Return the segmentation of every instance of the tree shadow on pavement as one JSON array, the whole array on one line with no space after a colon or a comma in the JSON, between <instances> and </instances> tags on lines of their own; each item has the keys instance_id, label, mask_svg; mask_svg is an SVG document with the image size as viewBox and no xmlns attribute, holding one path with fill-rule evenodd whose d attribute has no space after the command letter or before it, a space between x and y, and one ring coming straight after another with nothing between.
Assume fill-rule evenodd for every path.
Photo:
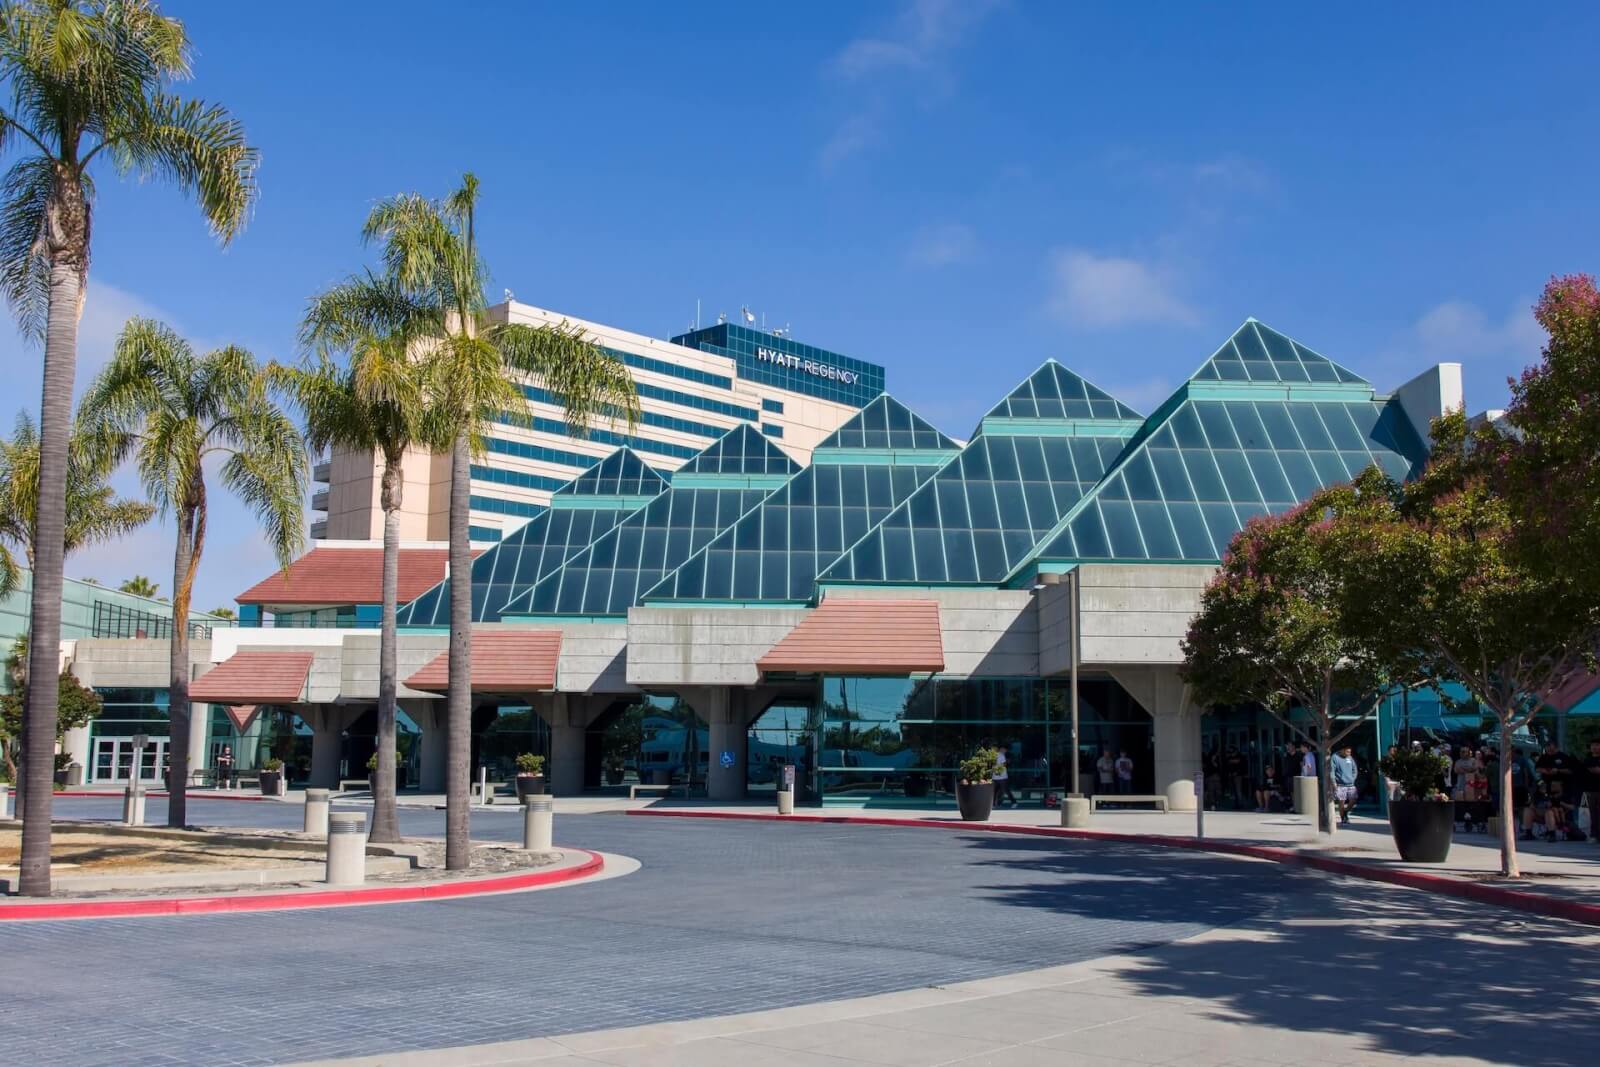
<instances>
[{"instance_id":1,"label":"tree shadow on pavement","mask_svg":"<svg viewBox=\"0 0 1600 1067\"><path fill-rule=\"evenodd\" d=\"M1132 951L1118 975L1136 994L1201 1000L1205 1017L1302 1033L1365 1037L1372 1049L1396 1055L1454 1055L1518 1065L1596 1062L1600 1045L1600 930L1404 889L1205 853L1111 845L1045 852L1020 840L973 838L970 846L988 852L990 864L1056 873L1060 881L1045 884L992 886L988 891L1001 902L1070 915L1225 927L1194 939Z\"/></svg>"}]
</instances>

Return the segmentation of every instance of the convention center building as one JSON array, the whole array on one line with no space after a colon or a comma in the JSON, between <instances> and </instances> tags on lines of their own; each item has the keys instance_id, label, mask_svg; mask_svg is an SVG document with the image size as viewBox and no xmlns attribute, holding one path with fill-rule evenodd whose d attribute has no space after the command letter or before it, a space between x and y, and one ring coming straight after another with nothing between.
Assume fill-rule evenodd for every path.
<instances>
[{"instance_id":1,"label":"convention center building","mask_svg":"<svg viewBox=\"0 0 1600 1067\"><path fill-rule=\"evenodd\" d=\"M1280 512L1373 464L1403 480L1425 460L1430 419L1462 404L1460 366L1442 363L1386 394L1340 365L1252 318L1237 329L1155 411L1143 414L1050 359L996 399L965 441L946 435L883 389L883 369L727 322L662 342L584 323L636 371L648 418L632 433L567 440L553 428L505 432L494 467L474 468L474 519L496 527L471 566L473 774L506 781L520 753L543 753L556 795L658 786L723 801L772 790L780 766L796 765L802 799L832 806L947 803L957 762L982 744L1002 748L1023 801L1066 789L1073 761L1090 771L1103 751L1133 759L1136 791L1191 809L1203 738L1235 727L1194 705L1179 676L1180 640L1231 538L1251 517ZM378 686L380 561L369 457L335 457L327 526L342 534L238 594L241 622L192 643L192 698L212 705L190 755L203 768L228 743L245 769L273 755L287 762L293 782L337 786L365 780ZM405 789L443 790L446 627L451 583L436 517L446 486L421 489L417 531L401 556L401 760ZM69 650L75 674L104 693L165 690L166 641L86 638ZM1288 738L1261 715L1237 726L1252 751ZM1081 725L1075 754L1069 718L1075 676ZM513 304L506 313L529 320L560 318Z\"/></svg>"}]
</instances>

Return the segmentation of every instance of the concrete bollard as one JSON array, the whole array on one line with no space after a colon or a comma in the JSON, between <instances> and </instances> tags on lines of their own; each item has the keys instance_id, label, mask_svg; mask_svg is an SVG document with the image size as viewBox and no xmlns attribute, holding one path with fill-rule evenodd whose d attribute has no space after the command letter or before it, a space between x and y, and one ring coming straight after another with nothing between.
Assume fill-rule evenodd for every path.
<instances>
[{"instance_id":1,"label":"concrete bollard","mask_svg":"<svg viewBox=\"0 0 1600 1067\"><path fill-rule=\"evenodd\" d=\"M145 809L146 795L143 790L134 785L125 786L123 812L123 821L126 825L135 826L143 825L145 821Z\"/></svg>"},{"instance_id":2,"label":"concrete bollard","mask_svg":"<svg viewBox=\"0 0 1600 1067\"><path fill-rule=\"evenodd\" d=\"M1294 778L1294 802L1296 815L1315 816L1316 812L1318 791L1318 779L1314 776L1301 776Z\"/></svg>"},{"instance_id":3,"label":"concrete bollard","mask_svg":"<svg viewBox=\"0 0 1600 1067\"><path fill-rule=\"evenodd\" d=\"M1060 826L1067 828L1082 828L1088 826L1090 821L1091 803L1089 798L1078 796L1068 796L1062 799Z\"/></svg>"},{"instance_id":4,"label":"concrete bollard","mask_svg":"<svg viewBox=\"0 0 1600 1067\"><path fill-rule=\"evenodd\" d=\"M326 882L332 885L361 885L365 876L365 852L366 838L364 813L355 812L337 812L329 814L327 839Z\"/></svg>"},{"instance_id":5,"label":"concrete bollard","mask_svg":"<svg viewBox=\"0 0 1600 1067\"><path fill-rule=\"evenodd\" d=\"M8 820L11 818L10 809L10 785L6 783L0 783L0 820Z\"/></svg>"},{"instance_id":6,"label":"concrete bollard","mask_svg":"<svg viewBox=\"0 0 1600 1067\"><path fill-rule=\"evenodd\" d=\"M549 795L529 795L524 800L524 850L544 852L549 851L553 848L553 797Z\"/></svg>"},{"instance_id":7,"label":"concrete bollard","mask_svg":"<svg viewBox=\"0 0 1600 1067\"><path fill-rule=\"evenodd\" d=\"M304 832L323 838L327 837L328 833L330 802L330 790L326 789L308 788L305 795Z\"/></svg>"},{"instance_id":8,"label":"concrete bollard","mask_svg":"<svg viewBox=\"0 0 1600 1067\"><path fill-rule=\"evenodd\" d=\"M794 790L780 790L776 791L777 810L779 814L784 815L792 814L794 809Z\"/></svg>"}]
</instances>

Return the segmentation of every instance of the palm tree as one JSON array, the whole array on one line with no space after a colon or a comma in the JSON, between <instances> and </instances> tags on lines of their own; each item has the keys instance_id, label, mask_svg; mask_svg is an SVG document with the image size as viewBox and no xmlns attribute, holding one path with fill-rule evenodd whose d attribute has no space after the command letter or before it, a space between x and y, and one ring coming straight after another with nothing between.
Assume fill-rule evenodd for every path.
<instances>
[{"instance_id":1,"label":"palm tree","mask_svg":"<svg viewBox=\"0 0 1600 1067\"><path fill-rule=\"evenodd\" d=\"M159 589L159 584L142 575L138 575L124 581L117 588L121 592L152 599L157 596Z\"/></svg>"},{"instance_id":2,"label":"palm tree","mask_svg":"<svg viewBox=\"0 0 1600 1067\"><path fill-rule=\"evenodd\" d=\"M0 102L0 152L17 147L22 154L0 182L0 288L24 332L43 339L44 359L40 430L40 494L35 524L30 654L36 674L52 674L58 657L66 514L65 491L78 324L84 306L94 192L92 172L97 161L144 178L161 177L195 198L212 230L225 244L242 229L254 196L258 153L245 142L242 127L219 105L180 98L169 86L190 73L190 46L181 22L162 16L149 0L21 0L0 7ZM50 888L51 781L58 701L56 691L45 685L31 699L23 734L28 776L19 887L24 894L48 895Z\"/></svg>"},{"instance_id":3,"label":"palm tree","mask_svg":"<svg viewBox=\"0 0 1600 1067\"><path fill-rule=\"evenodd\" d=\"M366 241L380 244L384 273L358 276L318 297L308 313L303 334L311 344L345 349L365 336L379 334L401 338L422 364L426 394L425 435L431 448L450 450L449 567L454 576L471 575L469 528L470 459L483 450L484 430L499 417L527 418L527 398L508 370L539 379L561 401L569 428L580 436L594 417L625 418L631 428L637 419L639 402L625 366L568 324L534 327L490 320L484 295L487 271L475 244L476 178L467 173L461 188L439 202L411 193L384 200L372 209L363 231ZM471 722L470 658L471 582L451 582L447 709L447 869L470 866L469 807Z\"/></svg>"},{"instance_id":4,"label":"palm tree","mask_svg":"<svg viewBox=\"0 0 1600 1067\"><path fill-rule=\"evenodd\" d=\"M384 513L380 661L376 741L377 763L372 782L374 809L370 840L381 843L400 842L396 800L397 609L404 454L424 440L422 363L410 355L404 336L360 334L360 322L350 325L357 338L343 367L333 361L325 350L309 367L272 367L273 376L293 395L304 415L306 441L317 454L331 447L381 455L383 466L380 501ZM315 316L320 297L311 304Z\"/></svg>"},{"instance_id":5,"label":"palm tree","mask_svg":"<svg viewBox=\"0 0 1600 1067\"><path fill-rule=\"evenodd\" d=\"M116 465L80 428L70 436L65 493L64 556L84 547L119 537L145 524L155 512L149 503L119 498L106 482ZM12 590L21 576L13 550L33 569L36 555L33 539L39 499L40 444L37 429L27 414L20 414L10 439L0 438L0 596Z\"/></svg>"},{"instance_id":6,"label":"palm tree","mask_svg":"<svg viewBox=\"0 0 1600 1067\"><path fill-rule=\"evenodd\" d=\"M309 467L297 428L271 397L268 377L249 352L231 345L201 355L165 324L146 319L129 319L117 340L113 358L94 381L83 401L83 417L99 439L109 442L119 455L132 455L146 492L164 513L176 515L177 533L174 560L169 702L171 767L169 826L185 826L190 721L187 623L195 574L203 552L208 514L206 471L213 467L222 484L255 511L280 562L286 567L303 545L303 499Z\"/></svg>"}]
</instances>

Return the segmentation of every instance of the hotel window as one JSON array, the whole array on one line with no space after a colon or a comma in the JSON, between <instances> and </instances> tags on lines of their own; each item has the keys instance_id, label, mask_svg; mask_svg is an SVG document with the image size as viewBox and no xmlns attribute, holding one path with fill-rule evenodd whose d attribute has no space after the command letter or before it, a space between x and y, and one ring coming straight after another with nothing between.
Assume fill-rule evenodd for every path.
<instances>
[{"instance_id":1,"label":"hotel window","mask_svg":"<svg viewBox=\"0 0 1600 1067\"><path fill-rule=\"evenodd\" d=\"M774 438L783 438L783 427L772 423L763 423L761 428L764 435Z\"/></svg>"},{"instance_id":2,"label":"hotel window","mask_svg":"<svg viewBox=\"0 0 1600 1067\"><path fill-rule=\"evenodd\" d=\"M769 413L780 414L784 414L784 406L783 402L772 399L764 398L762 401L762 410Z\"/></svg>"}]
</instances>

